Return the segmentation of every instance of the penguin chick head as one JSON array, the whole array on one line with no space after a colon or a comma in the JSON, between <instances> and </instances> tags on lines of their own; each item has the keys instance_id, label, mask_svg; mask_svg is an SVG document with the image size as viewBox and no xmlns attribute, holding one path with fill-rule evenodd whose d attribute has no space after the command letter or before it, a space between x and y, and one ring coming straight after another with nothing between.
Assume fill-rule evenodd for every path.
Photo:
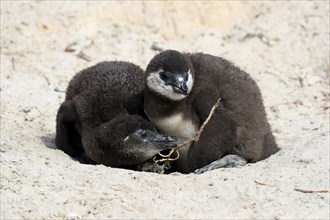
<instances>
[{"instance_id":1,"label":"penguin chick head","mask_svg":"<svg viewBox=\"0 0 330 220\"><path fill-rule=\"evenodd\" d=\"M160 95L170 99L176 101L180 100L188 96L192 89L193 85L193 70L191 62L182 54L180 52L173 50L167 50L155 56L150 62L147 67L146 74L146 82L148 89Z\"/></svg>"}]
</instances>

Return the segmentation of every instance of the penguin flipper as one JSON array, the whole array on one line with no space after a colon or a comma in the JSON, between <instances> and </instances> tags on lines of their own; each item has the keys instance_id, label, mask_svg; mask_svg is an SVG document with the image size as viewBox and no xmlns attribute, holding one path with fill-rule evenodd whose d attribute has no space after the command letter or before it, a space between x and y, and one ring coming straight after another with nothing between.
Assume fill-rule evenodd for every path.
<instances>
[{"instance_id":1,"label":"penguin flipper","mask_svg":"<svg viewBox=\"0 0 330 220\"><path fill-rule=\"evenodd\" d=\"M220 159L232 151L236 144L236 126L235 121L232 117L224 107L220 100L220 103L213 113L213 114L201 134L199 141L193 143L189 149L188 156L188 164L189 170L185 170L185 172L192 172L197 169L205 166L211 163ZM212 107L216 102L216 98L210 97L210 93L207 89L205 93L201 93L201 96L196 98L194 108L196 112L199 117L201 122L204 122L209 114ZM202 100L205 100L205 105L203 105Z\"/></svg>"},{"instance_id":2,"label":"penguin flipper","mask_svg":"<svg viewBox=\"0 0 330 220\"><path fill-rule=\"evenodd\" d=\"M76 110L72 102L68 100L62 103L58 111L56 119L56 130L55 143L58 149L62 150L69 155L73 157L77 157L83 150L82 146L79 132L76 130L77 116Z\"/></svg>"},{"instance_id":3,"label":"penguin flipper","mask_svg":"<svg viewBox=\"0 0 330 220\"><path fill-rule=\"evenodd\" d=\"M221 168L232 168L246 165L247 164L247 160L239 156L235 155L226 155L226 156L207 165L194 171L195 174L201 174L207 171L208 171Z\"/></svg>"}]
</instances>

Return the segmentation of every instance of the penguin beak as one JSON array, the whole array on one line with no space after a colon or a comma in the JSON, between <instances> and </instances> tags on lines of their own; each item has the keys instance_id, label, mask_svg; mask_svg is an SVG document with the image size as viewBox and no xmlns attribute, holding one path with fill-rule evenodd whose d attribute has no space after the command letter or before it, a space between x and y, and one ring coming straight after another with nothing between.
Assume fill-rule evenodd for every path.
<instances>
[{"instance_id":1,"label":"penguin beak","mask_svg":"<svg viewBox=\"0 0 330 220\"><path fill-rule=\"evenodd\" d=\"M184 73L164 73L164 75L160 77L164 80L166 86L167 85L171 85L174 91L179 94L188 95L188 88L187 84L188 78L188 73L186 72Z\"/></svg>"},{"instance_id":2,"label":"penguin beak","mask_svg":"<svg viewBox=\"0 0 330 220\"><path fill-rule=\"evenodd\" d=\"M140 129L139 130L135 132L136 137L142 142L152 144L152 145L160 150L163 150L172 148L176 146L177 142L179 142L179 140L177 137L173 136L169 136L160 134L156 132L150 130L146 130Z\"/></svg>"},{"instance_id":3,"label":"penguin beak","mask_svg":"<svg viewBox=\"0 0 330 220\"><path fill-rule=\"evenodd\" d=\"M174 91L179 94L187 95L188 93L188 89L187 82L183 81L178 81L175 83L171 84Z\"/></svg>"}]
</instances>

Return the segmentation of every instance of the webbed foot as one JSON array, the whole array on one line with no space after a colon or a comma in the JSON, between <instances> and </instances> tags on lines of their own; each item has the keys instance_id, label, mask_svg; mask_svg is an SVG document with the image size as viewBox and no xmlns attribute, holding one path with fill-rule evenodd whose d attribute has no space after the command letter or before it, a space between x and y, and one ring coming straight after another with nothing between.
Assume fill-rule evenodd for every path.
<instances>
[{"instance_id":1,"label":"webbed foot","mask_svg":"<svg viewBox=\"0 0 330 220\"><path fill-rule=\"evenodd\" d=\"M247 161L243 158L236 155L226 155L226 156L207 165L194 171L195 174L201 174L207 171L208 171L220 168L231 168L235 167L242 166L246 165Z\"/></svg>"}]
</instances>

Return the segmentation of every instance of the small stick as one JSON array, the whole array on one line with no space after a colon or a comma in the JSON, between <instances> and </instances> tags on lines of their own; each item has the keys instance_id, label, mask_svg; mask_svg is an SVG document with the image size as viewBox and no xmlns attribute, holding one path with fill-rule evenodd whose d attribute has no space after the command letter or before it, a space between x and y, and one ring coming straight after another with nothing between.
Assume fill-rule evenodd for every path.
<instances>
[{"instance_id":1,"label":"small stick","mask_svg":"<svg viewBox=\"0 0 330 220\"><path fill-rule=\"evenodd\" d=\"M329 191L328 189L314 190L310 190L298 188L294 188L295 191L306 193L328 193Z\"/></svg>"},{"instance_id":2,"label":"small stick","mask_svg":"<svg viewBox=\"0 0 330 220\"><path fill-rule=\"evenodd\" d=\"M208 116L198 131L193 138L190 139L181 144L180 144L176 147L172 149L177 150L187 145L192 143L193 142L198 142L201 134L203 131L205 127L211 118L216 108L219 106L221 98L218 98L217 101L212 107Z\"/></svg>"},{"instance_id":3,"label":"small stick","mask_svg":"<svg viewBox=\"0 0 330 220\"><path fill-rule=\"evenodd\" d=\"M171 155L174 151L174 149L171 149L169 153L167 155L163 154L160 152L158 153L161 157L166 158L166 157L170 157Z\"/></svg>"},{"instance_id":4,"label":"small stick","mask_svg":"<svg viewBox=\"0 0 330 220\"><path fill-rule=\"evenodd\" d=\"M151 49L157 51L162 52L166 50L163 46L158 45L157 43L153 43L151 47Z\"/></svg>"},{"instance_id":5,"label":"small stick","mask_svg":"<svg viewBox=\"0 0 330 220\"><path fill-rule=\"evenodd\" d=\"M81 51L81 52L78 53L77 56L82 59L89 62L90 61L91 61L90 57L85 54L85 53Z\"/></svg>"},{"instance_id":6,"label":"small stick","mask_svg":"<svg viewBox=\"0 0 330 220\"><path fill-rule=\"evenodd\" d=\"M50 81L47 76L43 75L42 76L46 81L49 87L51 85Z\"/></svg>"},{"instance_id":7,"label":"small stick","mask_svg":"<svg viewBox=\"0 0 330 220\"><path fill-rule=\"evenodd\" d=\"M255 180L254 182L260 185L268 185L265 183L263 183Z\"/></svg>"},{"instance_id":8,"label":"small stick","mask_svg":"<svg viewBox=\"0 0 330 220\"><path fill-rule=\"evenodd\" d=\"M254 181L255 183L261 185L269 186L274 187L275 187L277 186L265 183L255 180Z\"/></svg>"},{"instance_id":9,"label":"small stick","mask_svg":"<svg viewBox=\"0 0 330 220\"><path fill-rule=\"evenodd\" d=\"M77 45L77 43L75 42L70 44L65 48L65 50L63 51L67 52L72 53L70 52L74 52L77 50L72 47L73 46Z\"/></svg>"},{"instance_id":10,"label":"small stick","mask_svg":"<svg viewBox=\"0 0 330 220\"><path fill-rule=\"evenodd\" d=\"M15 64L15 60L13 56L11 59L13 71L16 71Z\"/></svg>"},{"instance_id":11,"label":"small stick","mask_svg":"<svg viewBox=\"0 0 330 220\"><path fill-rule=\"evenodd\" d=\"M178 159L180 156L178 149L179 149L193 142L195 142L199 141L200 136L204 129L204 128L211 118L216 108L219 106L221 98L218 98L217 101L212 107L208 116L198 131L195 135L195 136L181 144L180 144L174 148L173 147L169 153L170 154L165 155L161 153L157 153L162 157L162 159L156 160L155 157L153 159L155 163L164 162L168 164L170 167L169 163L170 161L174 161ZM171 156L175 151L177 154L177 156L175 158L171 158Z\"/></svg>"}]
</instances>

